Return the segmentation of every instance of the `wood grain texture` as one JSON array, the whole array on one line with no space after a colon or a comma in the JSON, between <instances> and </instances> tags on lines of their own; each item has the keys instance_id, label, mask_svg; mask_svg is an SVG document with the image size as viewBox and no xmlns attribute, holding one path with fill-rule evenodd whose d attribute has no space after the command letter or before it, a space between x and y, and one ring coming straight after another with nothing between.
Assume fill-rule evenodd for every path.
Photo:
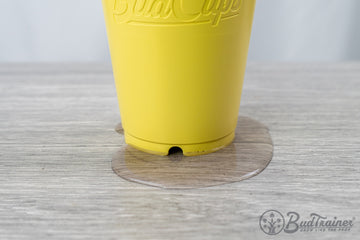
<instances>
[{"instance_id":1,"label":"wood grain texture","mask_svg":"<svg viewBox=\"0 0 360 240\"><path fill-rule=\"evenodd\" d=\"M256 177L241 182L203 189L179 190L165 190L132 183L119 178L111 169L111 157L124 143L114 129L119 120L117 100L110 66L98 64L56 64L22 65L0 64L0 239L305 239L357 239L360 233L360 110L360 63L320 64L259 64L249 64L247 71L240 114L256 119L269 127L274 143L274 158L266 170ZM328 217L355 218L355 224L350 232L298 232L293 234L281 233L270 238L259 229L259 216L268 209L275 209L284 214L290 211L297 211L304 219L314 212Z\"/></svg>"}]
</instances>

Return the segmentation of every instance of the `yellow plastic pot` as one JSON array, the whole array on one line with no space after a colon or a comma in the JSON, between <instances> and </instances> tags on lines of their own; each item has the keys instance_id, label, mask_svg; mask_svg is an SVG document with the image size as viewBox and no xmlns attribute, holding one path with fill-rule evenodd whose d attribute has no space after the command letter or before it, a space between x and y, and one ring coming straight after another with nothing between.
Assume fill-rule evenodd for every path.
<instances>
[{"instance_id":1,"label":"yellow plastic pot","mask_svg":"<svg viewBox=\"0 0 360 240\"><path fill-rule=\"evenodd\" d=\"M255 0L103 0L103 5L121 116L127 144L144 151L160 155L167 155L172 147L180 147L186 156L205 154L218 150L232 142L237 122L242 88L255 5Z\"/></svg>"}]
</instances>

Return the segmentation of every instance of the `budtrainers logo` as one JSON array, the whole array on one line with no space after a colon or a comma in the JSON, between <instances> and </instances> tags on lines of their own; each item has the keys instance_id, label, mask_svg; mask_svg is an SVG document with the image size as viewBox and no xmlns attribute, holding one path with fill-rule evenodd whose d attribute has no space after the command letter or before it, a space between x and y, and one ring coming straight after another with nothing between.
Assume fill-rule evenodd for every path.
<instances>
[{"instance_id":1,"label":"budtrainers logo","mask_svg":"<svg viewBox=\"0 0 360 240\"><path fill-rule=\"evenodd\" d=\"M283 215L279 212L275 210L270 210L263 213L263 214L260 218L260 226L261 230L270 235L275 235L279 233L283 230L285 223L285 221Z\"/></svg>"},{"instance_id":2,"label":"budtrainers logo","mask_svg":"<svg viewBox=\"0 0 360 240\"><path fill-rule=\"evenodd\" d=\"M113 11L114 16L117 23L124 23L146 25L165 25L169 26L174 25L181 25L196 24L209 23L213 26L216 26L223 20L235 17L239 14L244 0L196 0L198 1L190 0L115 0Z\"/></svg>"},{"instance_id":3,"label":"budtrainers logo","mask_svg":"<svg viewBox=\"0 0 360 240\"><path fill-rule=\"evenodd\" d=\"M328 231L333 232L346 231L350 231L354 225L355 218L339 218L335 216L330 217L316 213L311 213L308 217L302 218L300 214L296 212L287 212L286 216L275 210L268 210L261 215L259 221L260 229L265 233L269 235L275 235L280 233L283 231L284 233L291 234L298 232L323 232Z\"/></svg>"}]
</instances>

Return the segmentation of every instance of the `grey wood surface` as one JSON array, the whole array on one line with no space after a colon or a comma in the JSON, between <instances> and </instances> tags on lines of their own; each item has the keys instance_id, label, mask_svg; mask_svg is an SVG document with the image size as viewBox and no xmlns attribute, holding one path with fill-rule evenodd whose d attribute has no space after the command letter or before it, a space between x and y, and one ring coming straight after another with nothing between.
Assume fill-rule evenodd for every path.
<instances>
[{"instance_id":1,"label":"grey wood surface","mask_svg":"<svg viewBox=\"0 0 360 240\"><path fill-rule=\"evenodd\" d=\"M114 174L111 168L111 157L124 143L114 129L120 118L110 65L94 64L40 64L0 65L0 239L340 239L359 239L360 230L360 63L306 64L284 64L252 63L248 65L240 114L260 121L270 129L274 144L274 158L266 170L259 175L246 181L208 188L185 190L164 190L126 181ZM259 228L259 217L268 209L277 209L288 220L287 212L296 211L302 219L307 220L312 212L329 218L348 219L354 222L350 231L298 232L290 234L282 232L275 236L268 236Z\"/></svg>"}]
</instances>

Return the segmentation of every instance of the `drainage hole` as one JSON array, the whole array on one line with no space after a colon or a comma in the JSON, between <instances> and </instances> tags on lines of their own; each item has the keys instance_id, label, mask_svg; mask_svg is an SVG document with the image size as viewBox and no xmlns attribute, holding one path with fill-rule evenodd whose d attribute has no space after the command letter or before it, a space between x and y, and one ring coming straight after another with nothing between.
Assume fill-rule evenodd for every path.
<instances>
[{"instance_id":1,"label":"drainage hole","mask_svg":"<svg viewBox=\"0 0 360 240\"><path fill-rule=\"evenodd\" d=\"M179 147L173 147L169 149L169 155L183 155L183 152L181 148Z\"/></svg>"}]
</instances>

